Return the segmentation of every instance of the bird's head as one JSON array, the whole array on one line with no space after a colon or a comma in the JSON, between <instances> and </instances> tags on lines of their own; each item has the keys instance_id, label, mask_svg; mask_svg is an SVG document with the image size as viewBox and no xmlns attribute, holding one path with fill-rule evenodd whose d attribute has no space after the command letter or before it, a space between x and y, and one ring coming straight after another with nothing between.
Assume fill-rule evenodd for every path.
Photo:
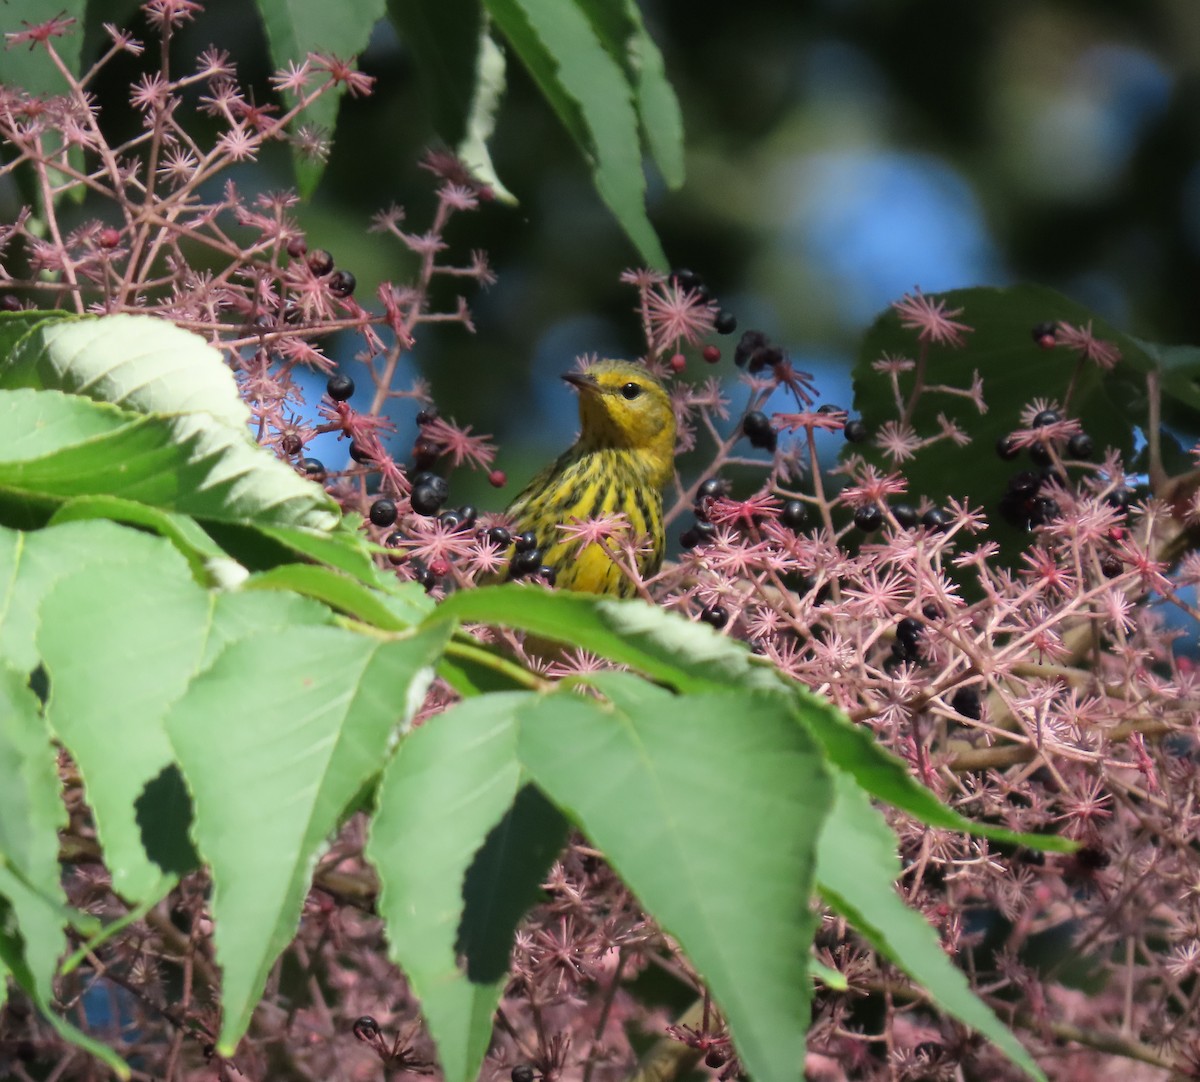
<instances>
[{"instance_id":1,"label":"bird's head","mask_svg":"<svg viewBox=\"0 0 1200 1082\"><path fill-rule=\"evenodd\" d=\"M643 453L654 484L662 486L672 473L676 428L675 415L668 395L662 384L642 365L622 360L598 360L581 371L566 374L562 377L580 391L581 442L590 449L617 448Z\"/></svg>"}]
</instances>

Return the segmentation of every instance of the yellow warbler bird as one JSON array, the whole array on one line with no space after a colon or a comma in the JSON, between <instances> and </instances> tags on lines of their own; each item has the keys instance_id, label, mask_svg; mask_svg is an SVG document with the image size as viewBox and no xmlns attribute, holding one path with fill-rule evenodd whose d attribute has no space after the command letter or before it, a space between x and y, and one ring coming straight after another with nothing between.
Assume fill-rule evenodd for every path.
<instances>
[{"instance_id":1,"label":"yellow warbler bird","mask_svg":"<svg viewBox=\"0 0 1200 1082\"><path fill-rule=\"evenodd\" d=\"M507 509L514 535L533 534L534 548L519 538L512 571L513 578L545 566L553 571L557 585L566 589L628 597L636 592L634 584L617 567L599 540L579 550L579 541L558 528L608 514L623 513L633 537L648 536L651 548L638 556L638 571L645 577L660 568L665 550L661 489L672 476L676 426L672 405L662 384L640 364L619 360L598 360L581 372L565 374L562 378L578 389L581 432L576 442L553 463L534 478Z\"/></svg>"}]
</instances>

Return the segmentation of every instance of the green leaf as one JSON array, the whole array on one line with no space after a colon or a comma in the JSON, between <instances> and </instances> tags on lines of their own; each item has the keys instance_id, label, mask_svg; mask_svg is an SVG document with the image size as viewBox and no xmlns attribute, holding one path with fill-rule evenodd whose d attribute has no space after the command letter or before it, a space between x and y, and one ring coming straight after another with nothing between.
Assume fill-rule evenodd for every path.
<instances>
[{"instance_id":1,"label":"green leaf","mask_svg":"<svg viewBox=\"0 0 1200 1082\"><path fill-rule=\"evenodd\" d=\"M707 693L678 697L627 674L602 674L591 679L611 700L605 704L564 691L527 700L520 710L519 757L537 785L596 843L654 918L677 939L705 979L728 1022L749 1074L760 1082L793 1081L802 1074L811 988L807 973L814 921L809 909L818 834L832 794L819 750L779 696L739 693Z\"/></svg>"},{"instance_id":2,"label":"green leaf","mask_svg":"<svg viewBox=\"0 0 1200 1082\"><path fill-rule=\"evenodd\" d=\"M247 590L263 589L293 592L319 600L366 623L386 631L401 631L412 625L397 617L385 598L346 575L326 567L300 564L288 564L251 576L241 587Z\"/></svg>"},{"instance_id":3,"label":"green leaf","mask_svg":"<svg viewBox=\"0 0 1200 1082\"><path fill-rule=\"evenodd\" d=\"M480 33L477 60L474 77L474 92L468 113L465 133L456 146L456 152L477 179L488 184L497 200L514 206L518 201L502 182L497 174L487 145L495 129L497 115L507 84L507 68L504 54L492 38L488 28L483 28Z\"/></svg>"},{"instance_id":4,"label":"green leaf","mask_svg":"<svg viewBox=\"0 0 1200 1082\"><path fill-rule=\"evenodd\" d=\"M430 621L451 619L465 623L478 622L516 628L585 649L631 667L683 691L727 688L731 685L780 690L785 686L775 669L756 660L744 645L721 635L705 624L687 619L638 600L617 600L598 596L510 584L457 592L439 604Z\"/></svg>"},{"instance_id":5,"label":"green leaf","mask_svg":"<svg viewBox=\"0 0 1200 1082\"><path fill-rule=\"evenodd\" d=\"M53 1000L53 981L58 961L66 948L63 913L66 903L58 861L58 831L67 825L66 809L61 797L56 754L35 697L23 675L4 664L0 666L0 778L0 893L7 897L24 943L24 957L43 1002Z\"/></svg>"},{"instance_id":6,"label":"green leaf","mask_svg":"<svg viewBox=\"0 0 1200 1082\"><path fill-rule=\"evenodd\" d=\"M486 21L480 0L387 0L387 14L404 46L412 52L424 102L439 137L449 146L457 146L465 137L475 89L477 64L482 43L487 37Z\"/></svg>"},{"instance_id":7,"label":"green leaf","mask_svg":"<svg viewBox=\"0 0 1200 1082\"><path fill-rule=\"evenodd\" d=\"M626 79L635 90L635 101L643 137L670 189L678 189L684 182L683 122L679 102L666 76L662 55L647 30L636 0L580 0L580 4L598 37L614 60L624 69Z\"/></svg>"},{"instance_id":8,"label":"green leaf","mask_svg":"<svg viewBox=\"0 0 1200 1082\"><path fill-rule=\"evenodd\" d=\"M460 931L464 915L464 880L487 839L512 808L523 783L516 753L516 713L531 696L525 692L490 695L463 703L430 720L402 743L381 781L366 849L382 883L377 907L386 920L391 957L403 969L422 1006L423 1015L438 1046L441 1067L448 1082L473 1082L491 1040L493 1015L507 976L502 972L476 980L458 963ZM474 943L509 952L513 927L495 925L482 941L472 932ZM490 882L491 890L519 898L526 874ZM524 856L537 851L526 845Z\"/></svg>"},{"instance_id":9,"label":"green leaf","mask_svg":"<svg viewBox=\"0 0 1200 1082\"><path fill-rule=\"evenodd\" d=\"M1190 410L1200 411L1200 348L1192 346L1178 346L1164 345L1135 339L1145 356L1149 358L1155 368L1162 373L1162 389L1165 396L1173 398ZM1135 367L1139 367L1140 356L1135 354L1128 359Z\"/></svg>"},{"instance_id":10,"label":"green leaf","mask_svg":"<svg viewBox=\"0 0 1200 1082\"><path fill-rule=\"evenodd\" d=\"M912 424L921 437L938 433L938 413L957 420L972 442L949 453L946 442L931 446L903 465L912 504L925 495L939 504L952 496L985 508L990 523L987 538L999 542L1005 561L1014 563L1030 536L1007 523L997 509L1009 477L1026 466L1001 460L994 451L998 440L1020 426L1020 411L1035 395L1062 401L1076 367L1075 353L1064 348L1043 349L1032 340L1031 329L1043 321L1064 321L1077 325L1092 324L1094 334L1117 345L1125 360L1119 368L1127 381L1131 372L1152 363L1134 340L1114 329L1085 308L1042 286L1021 285L1007 288L972 288L929 296L963 312L956 318L974 328L963 350L934 345L929 348L925 383L968 388L974 369L980 371L988 412L982 416L969 400L940 393L924 393L913 415ZM879 317L865 338L854 371L855 406L872 433L898 416L890 383L870 366L885 354L915 358L918 350L916 332L901 328L898 314L892 308ZM1084 418L1097 447L1114 446L1127 460L1133 450L1133 428L1127 412L1125 393L1114 389L1114 376L1089 361L1079 369L1069 406L1071 414ZM853 445L852 451L889 470L895 467L873 445ZM899 376L901 393L906 400L915 377L910 373Z\"/></svg>"},{"instance_id":11,"label":"green leaf","mask_svg":"<svg viewBox=\"0 0 1200 1082\"><path fill-rule=\"evenodd\" d=\"M242 427L249 423L249 411L239 396L236 382L221 353L200 337L164 319L146 315L119 314L100 317L57 318L36 322L14 350L0 355L0 389L29 388L60 391L115 405L136 413L204 413L227 426Z\"/></svg>"},{"instance_id":12,"label":"green leaf","mask_svg":"<svg viewBox=\"0 0 1200 1082\"><path fill-rule=\"evenodd\" d=\"M43 0L6 0L4 7L4 31L12 33L44 23L52 16L64 16L74 20L74 24L65 35L53 38L54 47L67 69L77 77L80 73L81 50L83 43L83 23L87 6L85 0L62 0L49 5ZM34 95L63 95L67 90L63 77L48 56L44 46L24 44L7 46L0 53L0 83L12 87L19 87Z\"/></svg>"},{"instance_id":13,"label":"green leaf","mask_svg":"<svg viewBox=\"0 0 1200 1082\"><path fill-rule=\"evenodd\" d=\"M212 872L216 957L223 970L223 1015L217 1048L230 1056L247 1027L272 965L295 933L317 855L352 800L383 765L398 732L407 726L432 678L434 662L445 644L445 628L383 642L336 628L299 628L245 637L228 646L191 685L166 718L166 728L192 795L195 817L192 837Z\"/></svg>"},{"instance_id":14,"label":"green leaf","mask_svg":"<svg viewBox=\"0 0 1200 1082\"><path fill-rule=\"evenodd\" d=\"M341 518L334 504L317 486L297 475L291 468L251 442L243 429L217 424L209 414L141 415L54 391L18 390L0 394L0 414L14 425L0 440L0 462L6 463L0 483L0 499L10 504L24 503L52 510L74 498L107 495L213 521L332 529ZM29 456L21 436L42 425L37 457ZM101 423L106 431L93 431Z\"/></svg>"},{"instance_id":15,"label":"green leaf","mask_svg":"<svg viewBox=\"0 0 1200 1082\"><path fill-rule=\"evenodd\" d=\"M0 378L0 390L19 392L0 411L15 427L0 434L0 461L12 463L5 488L34 502L53 505L69 496L114 495L196 515L260 525L299 526L329 531L341 520L335 504L322 490L253 442L249 434L250 414L220 353L199 337L156 317L135 315L56 318L34 313L0 322ZM96 409L88 411L81 398L95 399ZM26 443L31 433L38 433L34 444ZM70 471L83 474L74 483Z\"/></svg>"},{"instance_id":16,"label":"green leaf","mask_svg":"<svg viewBox=\"0 0 1200 1082\"><path fill-rule=\"evenodd\" d=\"M184 693L202 658L211 611L210 596L193 579L184 560L167 541L127 529L123 542L140 550L143 558L102 567L96 562L60 579L40 602L37 644L48 675L50 693L46 709L48 723L79 765L115 891L133 902L161 896L174 880L173 870L161 867L147 855L136 803L144 787L173 762L173 751L163 728L163 717L170 704Z\"/></svg>"},{"instance_id":17,"label":"green leaf","mask_svg":"<svg viewBox=\"0 0 1200 1082\"><path fill-rule=\"evenodd\" d=\"M50 999L43 994L34 975L25 962L21 935L11 906L4 895L0 893L0 975L7 974L34 1002L42 1015L62 1038L94 1056L107 1066L122 1082L130 1078L130 1068L110 1048L78 1029L52 1010Z\"/></svg>"},{"instance_id":18,"label":"green leaf","mask_svg":"<svg viewBox=\"0 0 1200 1082\"><path fill-rule=\"evenodd\" d=\"M997 1016L974 994L964 974L949 961L932 927L897 895L893 883L901 872L893 834L851 775L834 770L835 803L820 834L817 867L818 889L827 902L847 919L880 952L916 980L943 1011L984 1035L1032 1078L1045 1079L1031 1057Z\"/></svg>"},{"instance_id":19,"label":"green leaf","mask_svg":"<svg viewBox=\"0 0 1200 1082\"><path fill-rule=\"evenodd\" d=\"M484 0L489 14L539 86L559 118L591 164L596 188L648 265L665 270L669 264L646 214L645 193L633 91L621 68L601 42L577 0Z\"/></svg>"},{"instance_id":20,"label":"green leaf","mask_svg":"<svg viewBox=\"0 0 1200 1082\"><path fill-rule=\"evenodd\" d=\"M144 504L109 496L82 496L63 503L51 517L47 525L52 526L69 522L105 519L150 530L170 541L187 560L197 582L209 582L216 565L233 564L219 546L190 517L161 510Z\"/></svg>"},{"instance_id":21,"label":"green leaf","mask_svg":"<svg viewBox=\"0 0 1200 1082\"><path fill-rule=\"evenodd\" d=\"M795 693L798 716L821 746L829 761L850 775L863 790L931 826L968 833L1002 842L1045 851L1071 852L1078 848L1077 843L1058 836L1019 833L968 819L941 802L931 791L916 780L902 761L881 745L868 727L855 725L831 703L797 686Z\"/></svg>"},{"instance_id":22,"label":"green leaf","mask_svg":"<svg viewBox=\"0 0 1200 1082\"><path fill-rule=\"evenodd\" d=\"M385 13L386 0L341 0L337 3L329 3L325 0L258 0L257 6L265 28L272 60L276 69L283 69L289 62L302 63L310 52L347 61L366 50L372 29ZM322 96L301 114L298 123L323 128L332 134L344 88L338 87ZM314 191L324 171L324 162L296 155L293 160L301 195L306 198ZM294 95L287 94L288 106L296 104Z\"/></svg>"}]
</instances>

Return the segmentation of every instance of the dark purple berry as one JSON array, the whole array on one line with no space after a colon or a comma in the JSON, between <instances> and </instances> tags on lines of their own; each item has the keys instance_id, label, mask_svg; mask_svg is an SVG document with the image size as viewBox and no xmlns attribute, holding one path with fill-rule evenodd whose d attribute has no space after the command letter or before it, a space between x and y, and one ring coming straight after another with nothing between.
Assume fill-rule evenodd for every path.
<instances>
[{"instance_id":1,"label":"dark purple berry","mask_svg":"<svg viewBox=\"0 0 1200 1082\"><path fill-rule=\"evenodd\" d=\"M840 406L830 403L826 403L817 408L817 413L826 415L844 413Z\"/></svg>"},{"instance_id":2,"label":"dark purple berry","mask_svg":"<svg viewBox=\"0 0 1200 1082\"><path fill-rule=\"evenodd\" d=\"M1119 576L1124 570L1123 564L1119 557L1112 553L1108 553L1103 556L1100 561L1101 571L1106 578L1114 578Z\"/></svg>"},{"instance_id":3,"label":"dark purple berry","mask_svg":"<svg viewBox=\"0 0 1200 1082\"><path fill-rule=\"evenodd\" d=\"M950 525L952 518L946 511L938 507L934 507L925 512L921 519L922 525L931 530L937 532L943 531Z\"/></svg>"},{"instance_id":4,"label":"dark purple berry","mask_svg":"<svg viewBox=\"0 0 1200 1082\"><path fill-rule=\"evenodd\" d=\"M937 605L932 602L927 602L922 608L922 613L927 620L933 621L941 618L942 614Z\"/></svg>"},{"instance_id":5,"label":"dark purple berry","mask_svg":"<svg viewBox=\"0 0 1200 1082\"><path fill-rule=\"evenodd\" d=\"M533 1082L535 1075L534 1068L528 1064L516 1064L511 1071L511 1082Z\"/></svg>"},{"instance_id":6,"label":"dark purple berry","mask_svg":"<svg viewBox=\"0 0 1200 1082\"><path fill-rule=\"evenodd\" d=\"M370 1016L364 1015L356 1019L353 1024L352 1030L356 1038L362 1041L374 1041L380 1034L380 1029L376 1020Z\"/></svg>"},{"instance_id":7,"label":"dark purple berry","mask_svg":"<svg viewBox=\"0 0 1200 1082\"><path fill-rule=\"evenodd\" d=\"M1106 503L1120 510L1125 510L1132 504L1134 497L1134 492L1127 487L1122 485L1114 489L1104 497Z\"/></svg>"},{"instance_id":8,"label":"dark purple berry","mask_svg":"<svg viewBox=\"0 0 1200 1082\"><path fill-rule=\"evenodd\" d=\"M766 414L760 411L752 411L745 416L742 425L743 432L753 447L773 451L776 443L776 434Z\"/></svg>"},{"instance_id":9,"label":"dark purple berry","mask_svg":"<svg viewBox=\"0 0 1200 1082\"><path fill-rule=\"evenodd\" d=\"M997 440L996 447L996 453L1002 460L1010 461L1018 456L1020 449L1015 444L1011 434L1002 436Z\"/></svg>"},{"instance_id":10,"label":"dark purple berry","mask_svg":"<svg viewBox=\"0 0 1200 1082\"><path fill-rule=\"evenodd\" d=\"M299 463L301 471L310 478L316 480L323 480L326 476L326 470L322 462L316 458L306 457Z\"/></svg>"},{"instance_id":11,"label":"dark purple berry","mask_svg":"<svg viewBox=\"0 0 1200 1082\"><path fill-rule=\"evenodd\" d=\"M916 527L921 520L915 508L907 504L897 504L890 507L891 513L900 527L904 529L911 529Z\"/></svg>"},{"instance_id":12,"label":"dark purple berry","mask_svg":"<svg viewBox=\"0 0 1200 1082\"><path fill-rule=\"evenodd\" d=\"M860 507L855 510L853 520L856 527L864 532L870 533L879 529L883 521L883 515L878 506L871 504Z\"/></svg>"},{"instance_id":13,"label":"dark purple berry","mask_svg":"<svg viewBox=\"0 0 1200 1082\"><path fill-rule=\"evenodd\" d=\"M312 273L317 276L323 276L334 269L334 260L332 254L326 249L315 249L308 252L306 259L307 264Z\"/></svg>"},{"instance_id":14,"label":"dark purple berry","mask_svg":"<svg viewBox=\"0 0 1200 1082\"><path fill-rule=\"evenodd\" d=\"M673 271L670 277L680 289L687 291L701 288L704 284L702 276L690 269L686 268L682 268Z\"/></svg>"},{"instance_id":15,"label":"dark purple berry","mask_svg":"<svg viewBox=\"0 0 1200 1082\"><path fill-rule=\"evenodd\" d=\"M474 527L477 519L477 512L475 507L471 505L466 505L458 509L458 513L461 519L463 529L470 529Z\"/></svg>"},{"instance_id":16,"label":"dark purple berry","mask_svg":"<svg viewBox=\"0 0 1200 1082\"><path fill-rule=\"evenodd\" d=\"M465 526L460 512L453 510L448 510L441 513L438 517L438 521L441 526L448 531L453 532Z\"/></svg>"},{"instance_id":17,"label":"dark purple berry","mask_svg":"<svg viewBox=\"0 0 1200 1082\"><path fill-rule=\"evenodd\" d=\"M807 506L804 501L797 499L786 501L780 513L780 522L793 531L798 531L806 524L808 517Z\"/></svg>"},{"instance_id":18,"label":"dark purple berry","mask_svg":"<svg viewBox=\"0 0 1200 1082\"><path fill-rule=\"evenodd\" d=\"M743 333L735 350L734 357L735 365L739 367L745 367L760 353L770 348L768 338L759 330L748 330Z\"/></svg>"},{"instance_id":19,"label":"dark purple berry","mask_svg":"<svg viewBox=\"0 0 1200 1082\"><path fill-rule=\"evenodd\" d=\"M326 389L329 397L335 401L347 401L355 392L355 383L351 377L342 373L337 373L329 378Z\"/></svg>"},{"instance_id":20,"label":"dark purple berry","mask_svg":"<svg viewBox=\"0 0 1200 1082\"><path fill-rule=\"evenodd\" d=\"M340 298L346 298L352 296L356 287L356 278L352 273L346 270L339 270L330 275L328 283L328 288L333 295Z\"/></svg>"},{"instance_id":21,"label":"dark purple berry","mask_svg":"<svg viewBox=\"0 0 1200 1082\"><path fill-rule=\"evenodd\" d=\"M356 441L352 440L349 445L349 455L352 460L360 464L371 464L373 461L371 454Z\"/></svg>"},{"instance_id":22,"label":"dark purple berry","mask_svg":"<svg viewBox=\"0 0 1200 1082\"><path fill-rule=\"evenodd\" d=\"M1022 496L1031 495L1036 492L1040 482L1039 476L1033 471L1026 470L1012 476L1007 483L1007 491L1015 496Z\"/></svg>"},{"instance_id":23,"label":"dark purple berry","mask_svg":"<svg viewBox=\"0 0 1200 1082\"><path fill-rule=\"evenodd\" d=\"M373 525L383 528L390 527L397 519L397 507L394 501L388 498L381 498L374 501L369 510L369 519Z\"/></svg>"},{"instance_id":24,"label":"dark purple berry","mask_svg":"<svg viewBox=\"0 0 1200 1082\"><path fill-rule=\"evenodd\" d=\"M1095 448L1093 439L1086 433L1081 432L1074 435L1068 440L1067 449L1068 453L1073 459L1088 460L1093 456Z\"/></svg>"},{"instance_id":25,"label":"dark purple berry","mask_svg":"<svg viewBox=\"0 0 1200 1082\"><path fill-rule=\"evenodd\" d=\"M845 425L843 430L844 438L851 443L860 443L865 442L869 434L868 428L861 419L849 420Z\"/></svg>"},{"instance_id":26,"label":"dark purple berry","mask_svg":"<svg viewBox=\"0 0 1200 1082\"><path fill-rule=\"evenodd\" d=\"M950 701L950 706L960 715L978 721L982 716L982 707L979 692L975 687L965 686L956 690Z\"/></svg>"},{"instance_id":27,"label":"dark purple berry","mask_svg":"<svg viewBox=\"0 0 1200 1082\"><path fill-rule=\"evenodd\" d=\"M493 526L487 530L484 536L489 544L498 548L506 548L511 543L512 538L509 530L501 526Z\"/></svg>"},{"instance_id":28,"label":"dark purple berry","mask_svg":"<svg viewBox=\"0 0 1200 1082\"><path fill-rule=\"evenodd\" d=\"M514 554L510 566L510 578L519 578L536 573L542 565L543 554L539 548L535 547L525 550L519 550Z\"/></svg>"},{"instance_id":29,"label":"dark purple berry","mask_svg":"<svg viewBox=\"0 0 1200 1082\"><path fill-rule=\"evenodd\" d=\"M704 609L700 615L700 619L705 622L718 629L722 628L728 623L729 615L726 609L718 605L712 605Z\"/></svg>"},{"instance_id":30,"label":"dark purple berry","mask_svg":"<svg viewBox=\"0 0 1200 1082\"><path fill-rule=\"evenodd\" d=\"M435 475L427 475L427 478L414 486L410 497L411 507L415 513L427 516L435 515L444 504L448 496L448 484L444 479Z\"/></svg>"},{"instance_id":31,"label":"dark purple berry","mask_svg":"<svg viewBox=\"0 0 1200 1082\"><path fill-rule=\"evenodd\" d=\"M303 236L296 235L289 238L286 245L287 254L293 259L297 259L303 257L307 251L307 243Z\"/></svg>"},{"instance_id":32,"label":"dark purple berry","mask_svg":"<svg viewBox=\"0 0 1200 1082\"><path fill-rule=\"evenodd\" d=\"M1048 447L1040 443L1030 445L1029 452L1029 456L1035 465L1044 468L1052 465L1054 459Z\"/></svg>"},{"instance_id":33,"label":"dark purple berry","mask_svg":"<svg viewBox=\"0 0 1200 1082\"><path fill-rule=\"evenodd\" d=\"M916 646L920 641L924 628L920 621L911 616L903 618L896 626L896 638L911 648Z\"/></svg>"},{"instance_id":34,"label":"dark purple berry","mask_svg":"<svg viewBox=\"0 0 1200 1082\"><path fill-rule=\"evenodd\" d=\"M1057 325L1054 321L1046 321L1035 325L1032 329L1032 337L1035 343L1045 348L1055 345Z\"/></svg>"},{"instance_id":35,"label":"dark purple berry","mask_svg":"<svg viewBox=\"0 0 1200 1082\"><path fill-rule=\"evenodd\" d=\"M416 415L415 422L418 426L423 426L428 424L437 419L439 415L437 408L433 406L429 406L420 410Z\"/></svg>"},{"instance_id":36,"label":"dark purple berry","mask_svg":"<svg viewBox=\"0 0 1200 1082\"><path fill-rule=\"evenodd\" d=\"M737 327L737 320L733 313L725 310L720 310L715 318L714 326L717 333L723 335L728 335L733 333Z\"/></svg>"},{"instance_id":37,"label":"dark purple berry","mask_svg":"<svg viewBox=\"0 0 1200 1082\"><path fill-rule=\"evenodd\" d=\"M516 552L522 553L534 550L537 545L537 541L536 534L531 531L527 531L515 537L513 540Z\"/></svg>"},{"instance_id":38,"label":"dark purple berry","mask_svg":"<svg viewBox=\"0 0 1200 1082\"><path fill-rule=\"evenodd\" d=\"M303 447L302 441L298 434L294 433L286 433L281 438L280 443L280 447L283 452L289 456L293 456L299 453Z\"/></svg>"},{"instance_id":39,"label":"dark purple berry","mask_svg":"<svg viewBox=\"0 0 1200 1082\"><path fill-rule=\"evenodd\" d=\"M542 565L537 570L536 574L549 586L554 586L556 582L557 574L555 569L547 565Z\"/></svg>"},{"instance_id":40,"label":"dark purple berry","mask_svg":"<svg viewBox=\"0 0 1200 1082\"><path fill-rule=\"evenodd\" d=\"M1044 427L1059 423L1062 419L1061 414L1051 408L1040 412L1035 416L1032 423L1032 427L1037 428Z\"/></svg>"}]
</instances>

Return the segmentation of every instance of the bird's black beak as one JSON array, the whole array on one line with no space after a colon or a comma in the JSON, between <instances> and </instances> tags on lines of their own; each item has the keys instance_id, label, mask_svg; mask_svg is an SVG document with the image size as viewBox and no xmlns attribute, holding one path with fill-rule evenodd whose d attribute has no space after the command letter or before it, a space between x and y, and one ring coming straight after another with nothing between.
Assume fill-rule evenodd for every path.
<instances>
[{"instance_id":1,"label":"bird's black beak","mask_svg":"<svg viewBox=\"0 0 1200 1082\"><path fill-rule=\"evenodd\" d=\"M569 372L563 374L561 378L566 382L582 392L585 391L593 393L597 391L599 386L594 377L588 374L579 372Z\"/></svg>"}]
</instances>

